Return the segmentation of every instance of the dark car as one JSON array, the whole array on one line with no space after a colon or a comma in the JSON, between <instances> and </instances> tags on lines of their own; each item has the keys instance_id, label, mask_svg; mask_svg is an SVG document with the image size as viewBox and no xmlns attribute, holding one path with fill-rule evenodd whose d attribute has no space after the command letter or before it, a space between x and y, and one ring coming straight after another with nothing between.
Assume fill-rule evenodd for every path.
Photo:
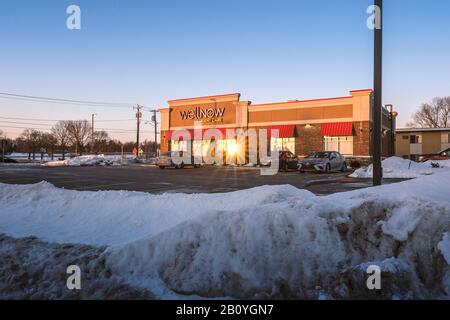
<instances>
[{"instance_id":1,"label":"dark car","mask_svg":"<svg viewBox=\"0 0 450 320\"><path fill-rule=\"evenodd\" d=\"M290 169L298 170L298 166L299 162L298 157L291 152L289 151L280 151L278 152L279 164L279 170L287 171ZM261 165L264 166L270 166L272 161L270 156L264 156L260 161Z\"/></svg>"},{"instance_id":2,"label":"dark car","mask_svg":"<svg viewBox=\"0 0 450 320\"><path fill-rule=\"evenodd\" d=\"M444 160L450 160L450 148L449 148L445 150L444 150L437 154L429 154L421 155L419 158L419 162L425 162L431 160L435 161Z\"/></svg>"},{"instance_id":3,"label":"dark car","mask_svg":"<svg viewBox=\"0 0 450 320\"><path fill-rule=\"evenodd\" d=\"M338 152L331 151L329 152L314 152L310 153L307 157L301 160L299 164L299 168L301 172L310 171L323 172L328 173L332 171L343 171L343 172L347 170L347 164L345 158Z\"/></svg>"},{"instance_id":4,"label":"dark car","mask_svg":"<svg viewBox=\"0 0 450 320\"><path fill-rule=\"evenodd\" d=\"M0 154L0 163L16 163L18 162L14 159L6 157L4 159Z\"/></svg>"},{"instance_id":5,"label":"dark car","mask_svg":"<svg viewBox=\"0 0 450 320\"><path fill-rule=\"evenodd\" d=\"M293 152L287 151L279 151L279 169L285 171L287 171L291 169L298 170L299 161L297 156L292 153Z\"/></svg>"}]
</instances>

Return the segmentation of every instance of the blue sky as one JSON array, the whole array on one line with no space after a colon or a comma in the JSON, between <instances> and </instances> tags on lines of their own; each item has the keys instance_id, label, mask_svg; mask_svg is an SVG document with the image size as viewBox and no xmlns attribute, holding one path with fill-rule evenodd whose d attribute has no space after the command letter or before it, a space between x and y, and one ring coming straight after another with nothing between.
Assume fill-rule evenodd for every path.
<instances>
[{"instance_id":1,"label":"blue sky","mask_svg":"<svg viewBox=\"0 0 450 320\"><path fill-rule=\"evenodd\" d=\"M280 1L248 0L207 1L201 0L167 1L45 0L37 1L9 0L0 3L0 92L86 100L139 103L152 107L164 107L169 99L236 92L255 103L349 95L348 90L372 88L373 32L366 28L366 10L372 0L304 0ZM399 124L404 125L420 104L438 96L450 95L450 1L385 0L384 27L384 103L393 103L400 113ZM91 113L97 113L97 119L133 119L132 109L100 108L24 102L0 99L0 114L4 117L46 118L50 119L89 118ZM82 30L66 29L66 7L72 4L80 5L82 14ZM133 130L134 122L105 123L103 127ZM0 122L0 128L12 137L23 129L5 127L6 122ZM123 140L134 140L134 133L111 134ZM152 131L151 125L144 125L145 130Z\"/></svg>"}]
</instances>

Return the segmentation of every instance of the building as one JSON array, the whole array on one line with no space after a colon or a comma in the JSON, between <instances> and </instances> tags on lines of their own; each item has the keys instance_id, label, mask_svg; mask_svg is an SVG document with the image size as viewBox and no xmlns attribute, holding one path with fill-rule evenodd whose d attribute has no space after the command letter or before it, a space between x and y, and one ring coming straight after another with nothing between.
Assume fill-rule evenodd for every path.
<instances>
[{"instance_id":1,"label":"building","mask_svg":"<svg viewBox=\"0 0 450 320\"><path fill-rule=\"evenodd\" d=\"M450 128L403 128L396 130L396 154L397 156L413 160L419 160L419 155L430 154L436 154L446 149L450 148Z\"/></svg>"},{"instance_id":2,"label":"building","mask_svg":"<svg viewBox=\"0 0 450 320\"><path fill-rule=\"evenodd\" d=\"M368 158L370 153L370 110L372 90L354 90L347 96L333 98L309 100L291 100L283 102L260 104L253 104L249 101L240 100L240 93L186 99L170 100L167 108L160 109L161 117L161 152L172 150L184 150L185 142L172 137L177 130L187 129L193 141L193 149L201 149L205 153L211 141L210 137L198 136L194 137L194 126L195 120L201 122L204 129L215 128L223 132L220 144L224 149L236 142L231 139L226 140L226 129L279 129L279 138L270 138L270 145L277 144L279 149L288 150L297 155L304 156L313 151L338 151L346 156ZM384 146L390 138L390 124L389 113L384 109L383 120ZM382 147L387 154L388 147Z\"/></svg>"}]
</instances>

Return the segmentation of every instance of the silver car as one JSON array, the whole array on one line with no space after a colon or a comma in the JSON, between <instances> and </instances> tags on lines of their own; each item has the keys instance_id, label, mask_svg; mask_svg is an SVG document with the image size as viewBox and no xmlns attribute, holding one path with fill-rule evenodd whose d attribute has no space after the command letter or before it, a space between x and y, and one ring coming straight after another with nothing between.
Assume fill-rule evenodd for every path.
<instances>
[{"instance_id":1,"label":"silver car","mask_svg":"<svg viewBox=\"0 0 450 320\"><path fill-rule=\"evenodd\" d=\"M169 152L171 151L163 153L156 159L156 165L161 169L163 169L167 167L173 167L177 169L182 168L186 166L192 166L195 168L197 168L201 166L197 164L194 164L193 157L191 157L191 162L189 163L185 163L183 162L179 164L175 164L173 161L172 156L172 152L178 152L176 151ZM179 151L179 157L183 157L183 151Z\"/></svg>"},{"instance_id":2,"label":"silver car","mask_svg":"<svg viewBox=\"0 0 450 320\"><path fill-rule=\"evenodd\" d=\"M299 169L301 172L310 171L321 172L328 173L334 171L341 171L343 172L347 170L347 164L345 158L338 152L313 152L299 162Z\"/></svg>"}]
</instances>

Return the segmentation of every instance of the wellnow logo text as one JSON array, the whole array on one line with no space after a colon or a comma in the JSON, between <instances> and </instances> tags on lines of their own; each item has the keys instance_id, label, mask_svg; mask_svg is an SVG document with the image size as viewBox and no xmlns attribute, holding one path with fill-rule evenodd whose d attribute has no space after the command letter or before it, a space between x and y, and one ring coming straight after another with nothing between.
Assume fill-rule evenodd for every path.
<instances>
[{"instance_id":1,"label":"wellnow logo text","mask_svg":"<svg viewBox=\"0 0 450 320\"><path fill-rule=\"evenodd\" d=\"M203 109L199 107L195 107L195 108L190 110L184 111L180 111L180 113L182 120L191 119L210 119L219 118L223 117L225 110L225 108L215 109L213 108Z\"/></svg>"}]
</instances>

